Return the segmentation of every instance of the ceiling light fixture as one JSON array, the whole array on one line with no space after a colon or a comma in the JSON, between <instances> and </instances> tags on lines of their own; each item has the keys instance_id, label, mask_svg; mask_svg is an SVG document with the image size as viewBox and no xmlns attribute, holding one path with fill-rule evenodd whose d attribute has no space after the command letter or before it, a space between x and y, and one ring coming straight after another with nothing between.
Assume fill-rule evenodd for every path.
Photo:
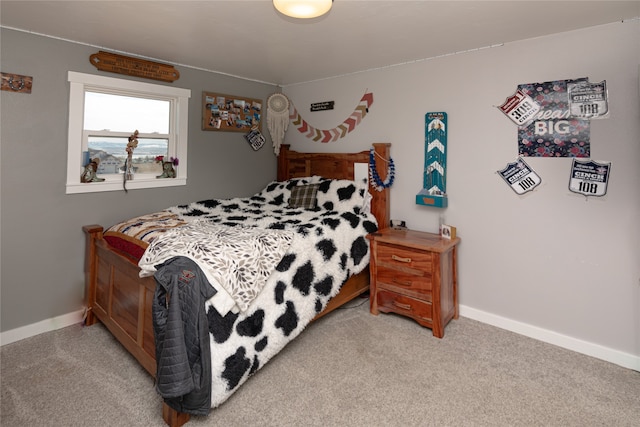
<instances>
[{"instance_id":1,"label":"ceiling light fixture","mask_svg":"<svg viewBox=\"0 0 640 427\"><path fill-rule=\"evenodd\" d=\"M277 10L284 15L296 18L313 18L321 16L329 12L332 6L333 0L273 0L273 4L276 9Z\"/></svg>"}]
</instances>

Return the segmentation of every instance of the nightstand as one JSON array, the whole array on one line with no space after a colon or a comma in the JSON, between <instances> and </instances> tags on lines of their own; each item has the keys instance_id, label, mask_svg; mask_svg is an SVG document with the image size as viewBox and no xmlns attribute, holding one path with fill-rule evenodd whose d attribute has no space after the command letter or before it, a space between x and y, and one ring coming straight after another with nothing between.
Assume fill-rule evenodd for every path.
<instances>
[{"instance_id":1,"label":"nightstand","mask_svg":"<svg viewBox=\"0 0 640 427\"><path fill-rule=\"evenodd\" d=\"M375 315L391 312L406 316L413 319L421 325L431 328L434 336L440 338L444 337L444 327L453 318L458 319L459 313L457 287L457 249L460 239L443 239L439 235L420 231L387 228L369 235L371 250L370 273L371 277L370 290L370 312Z\"/></svg>"}]
</instances>

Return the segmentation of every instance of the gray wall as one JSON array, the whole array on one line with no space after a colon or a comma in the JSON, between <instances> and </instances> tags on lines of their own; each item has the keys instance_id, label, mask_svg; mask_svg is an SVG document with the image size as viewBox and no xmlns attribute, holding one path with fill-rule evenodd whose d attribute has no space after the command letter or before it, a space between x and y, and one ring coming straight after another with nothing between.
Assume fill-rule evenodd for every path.
<instances>
[{"instance_id":1,"label":"gray wall","mask_svg":"<svg viewBox=\"0 0 640 427\"><path fill-rule=\"evenodd\" d=\"M314 151L354 151L368 148L372 142L391 142L397 177L391 191L391 218L404 219L410 228L436 232L442 215L447 223L456 226L462 240L459 253L459 272L461 315L486 322L640 369L640 103L639 95L640 21L633 20L506 44L501 46L306 84L282 88L306 121L317 129L332 129L350 115L367 88L374 96L374 102L362 122L350 134L334 143L317 143L290 127L285 139L294 149ZM568 79L586 77L592 82L607 81L610 113L607 118L591 120L591 158L613 163L606 197L587 199L568 190L571 158L527 158L527 162L544 180L536 191L518 197L495 172L517 159L517 127L495 107L515 92L518 84ZM447 189L450 207L442 209L416 205L415 196L422 187L424 164L424 114L437 111L449 113ZM335 110L309 113L309 103L335 100Z\"/></svg>"},{"instance_id":2,"label":"gray wall","mask_svg":"<svg viewBox=\"0 0 640 427\"><path fill-rule=\"evenodd\" d=\"M80 227L87 224L109 225L129 217L157 211L176 204L208 198L227 198L254 194L276 176L276 161L265 124L261 130L268 140L260 151L253 151L241 133L201 131L201 91L216 92L266 100L267 96L277 90L273 86L179 66L180 79L167 85L190 89L192 93L189 105L189 157L188 186L177 187L70 195L65 194L68 113L68 90L67 74L69 70L162 84L166 83L134 78L99 71L89 63L89 55L98 52L98 48L11 30L1 29L1 63L3 72L33 76L32 94L0 92L1 122L1 306L0 331L5 331L70 313L82 309L84 294L84 235Z\"/></svg>"}]
</instances>

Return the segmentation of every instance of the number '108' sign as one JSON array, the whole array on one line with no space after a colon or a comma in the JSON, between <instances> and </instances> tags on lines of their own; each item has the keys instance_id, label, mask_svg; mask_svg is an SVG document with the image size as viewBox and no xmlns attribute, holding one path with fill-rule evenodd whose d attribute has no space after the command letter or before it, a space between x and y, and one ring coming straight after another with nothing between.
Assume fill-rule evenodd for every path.
<instances>
[{"instance_id":1,"label":"number '108' sign","mask_svg":"<svg viewBox=\"0 0 640 427\"><path fill-rule=\"evenodd\" d=\"M587 161L582 161L574 158L571 170L569 185L569 190L575 193L582 194L586 196L604 196L607 191L608 180L612 163L599 163L591 160Z\"/></svg>"},{"instance_id":2,"label":"number '108' sign","mask_svg":"<svg viewBox=\"0 0 640 427\"><path fill-rule=\"evenodd\" d=\"M504 169L497 171L504 180L517 194L521 195L532 190L541 183L541 177L526 164L522 158L518 158L516 162L508 163Z\"/></svg>"}]
</instances>

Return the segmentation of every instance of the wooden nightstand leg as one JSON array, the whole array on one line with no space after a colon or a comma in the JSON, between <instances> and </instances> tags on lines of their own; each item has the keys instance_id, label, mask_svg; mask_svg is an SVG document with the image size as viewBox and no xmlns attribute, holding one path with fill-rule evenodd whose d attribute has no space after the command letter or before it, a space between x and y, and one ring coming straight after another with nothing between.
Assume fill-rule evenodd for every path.
<instances>
[{"instance_id":1,"label":"wooden nightstand leg","mask_svg":"<svg viewBox=\"0 0 640 427\"><path fill-rule=\"evenodd\" d=\"M458 320L459 316L459 311L458 292L457 269L457 248L458 247L454 246L452 256L452 266L453 294L454 314L453 318Z\"/></svg>"},{"instance_id":2,"label":"wooden nightstand leg","mask_svg":"<svg viewBox=\"0 0 640 427\"><path fill-rule=\"evenodd\" d=\"M370 313L377 316L378 314L379 316L379 312L377 308L377 303L376 292L371 293L373 294L370 293Z\"/></svg>"},{"instance_id":3,"label":"wooden nightstand leg","mask_svg":"<svg viewBox=\"0 0 640 427\"><path fill-rule=\"evenodd\" d=\"M433 306L432 317L432 332L434 337L441 338L444 336L444 325L441 308L437 304Z\"/></svg>"},{"instance_id":4,"label":"wooden nightstand leg","mask_svg":"<svg viewBox=\"0 0 640 427\"><path fill-rule=\"evenodd\" d=\"M433 332L433 336L441 339L442 338L444 337L444 332L443 328L439 327L436 327L435 323L434 326L432 330Z\"/></svg>"},{"instance_id":5,"label":"wooden nightstand leg","mask_svg":"<svg viewBox=\"0 0 640 427\"><path fill-rule=\"evenodd\" d=\"M376 240L372 240L372 235L369 235L368 237L370 241L370 253L371 253L369 269L370 273L370 284L369 288L370 300L370 313L377 316L379 313L377 306L377 249L378 247L375 241Z\"/></svg>"}]
</instances>

